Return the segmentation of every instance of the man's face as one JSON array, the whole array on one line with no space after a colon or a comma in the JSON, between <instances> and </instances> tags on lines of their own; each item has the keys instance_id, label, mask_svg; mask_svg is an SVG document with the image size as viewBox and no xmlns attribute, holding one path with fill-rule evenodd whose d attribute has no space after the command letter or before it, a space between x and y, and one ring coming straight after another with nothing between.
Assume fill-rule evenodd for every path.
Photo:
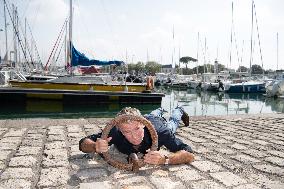
<instances>
[{"instance_id":1,"label":"man's face","mask_svg":"<svg viewBox=\"0 0 284 189\"><path fill-rule=\"evenodd\" d=\"M139 145L142 141L144 137L144 125L139 122L135 121L131 121L131 122L121 124L119 128L122 133L126 138L128 141L134 145Z\"/></svg>"}]
</instances>

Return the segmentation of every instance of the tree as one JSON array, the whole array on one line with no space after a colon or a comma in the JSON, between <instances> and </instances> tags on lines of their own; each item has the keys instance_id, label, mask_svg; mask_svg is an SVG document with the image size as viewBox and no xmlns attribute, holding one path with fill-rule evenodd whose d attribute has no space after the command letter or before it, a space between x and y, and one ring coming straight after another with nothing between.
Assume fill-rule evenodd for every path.
<instances>
[{"instance_id":1,"label":"tree","mask_svg":"<svg viewBox=\"0 0 284 189\"><path fill-rule=\"evenodd\" d=\"M137 74L142 73L144 72L145 66L143 62L137 62L135 70Z\"/></svg>"},{"instance_id":2,"label":"tree","mask_svg":"<svg viewBox=\"0 0 284 189\"><path fill-rule=\"evenodd\" d=\"M145 68L146 72L149 74L154 74L160 71L161 69L161 65L158 63L154 61L150 61L146 63Z\"/></svg>"},{"instance_id":3,"label":"tree","mask_svg":"<svg viewBox=\"0 0 284 189\"><path fill-rule=\"evenodd\" d=\"M186 70L187 68L187 64L192 61L192 62L196 62L197 60L197 59L187 56L183 57L181 57L179 61L185 64L186 66Z\"/></svg>"},{"instance_id":4,"label":"tree","mask_svg":"<svg viewBox=\"0 0 284 189\"><path fill-rule=\"evenodd\" d=\"M243 66L239 66L239 69L238 67L237 72L248 72L248 68Z\"/></svg>"},{"instance_id":5,"label":"tree","mask_svg":"<svg viewBox=\"0 0 284 189\"><path fill-rule=\"evenodd\" d=\"M251 73L254 74L262 74L263 72L263 70L261 66L259 65L252 65L251 68Z\"/></svg>"}]
</instances>

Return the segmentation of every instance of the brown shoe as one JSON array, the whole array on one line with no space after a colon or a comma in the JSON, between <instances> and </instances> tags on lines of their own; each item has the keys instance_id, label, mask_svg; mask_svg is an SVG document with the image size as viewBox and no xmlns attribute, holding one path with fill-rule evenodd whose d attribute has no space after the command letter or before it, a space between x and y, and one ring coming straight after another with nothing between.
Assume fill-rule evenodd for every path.
<instances>
[{"instance_id":1,"label":"brown shoe","mask_svg":"<svg viewBox=\"0 0 284 189\"><path fill-rule=\"evenodd\" d=\"M183 109L183 114L181 118L181 119L183 122L185 126L189 126L189 116Z\"/></svg>"}]
</instances>

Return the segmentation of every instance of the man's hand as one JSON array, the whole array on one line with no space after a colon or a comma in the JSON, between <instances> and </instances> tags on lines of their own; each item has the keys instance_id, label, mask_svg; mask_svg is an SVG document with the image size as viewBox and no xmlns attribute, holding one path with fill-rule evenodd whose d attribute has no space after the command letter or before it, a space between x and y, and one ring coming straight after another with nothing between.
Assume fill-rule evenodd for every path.
<instances>
[{"instance_id":1,"label":"man's hand","mask_svg":"<svg viewBox=\"0 0 284 189\"><path fill-rule=\"evenodd\" d=\"M144 157L144 162L150 164L157 165L161 165L165 163L165 157L158 152L160 151L152 151L148 150Z\"/></svg>"},{"instance_id":2,"label":"man's hand","mask_svg":"<svg viewBox=\"0 0 284 189\"><path fill-rule=\"evenodd\" d=\"M106 140L104 140L100 138L99 137L95 143L95 148L97 153L107 152L109 147L108 148L108 144L112 138L112 137L107 138Z\"/></svg>"},{"instance_id":3,"label":"man's hand","mask_svg":"<svg viewBox=\"0 0 284 189\"><path fill-rule=\"evenodd\" d=\"M96 153L106 152L108 149L108 143L112 138L113 137L109 137L109 138L106 139L108 140L105 140L98 138L96 142L95 142L92 140L88 138L84 139L85 140L81 143L80 148L82 152L89 153L98 152Z\"/></svg>"}]
</instances>

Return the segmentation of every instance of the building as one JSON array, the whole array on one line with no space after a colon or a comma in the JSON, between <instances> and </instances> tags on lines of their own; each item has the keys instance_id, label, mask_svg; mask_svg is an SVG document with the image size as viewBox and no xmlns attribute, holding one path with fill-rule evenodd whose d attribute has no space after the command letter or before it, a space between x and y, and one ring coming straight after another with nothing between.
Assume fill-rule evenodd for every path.
<instances>
[{"instance_id":1,"label":"building","mask_svg":"<svg viewBox=\"0 0 284 189\"><path fill-rule=\"evenodd\" d=\"M175 73L175 69L174 67L173 69L171 64L167 65L162 65L161 68L161 73L170 73L174 74Z\"/></svg>"}]
</instances>

